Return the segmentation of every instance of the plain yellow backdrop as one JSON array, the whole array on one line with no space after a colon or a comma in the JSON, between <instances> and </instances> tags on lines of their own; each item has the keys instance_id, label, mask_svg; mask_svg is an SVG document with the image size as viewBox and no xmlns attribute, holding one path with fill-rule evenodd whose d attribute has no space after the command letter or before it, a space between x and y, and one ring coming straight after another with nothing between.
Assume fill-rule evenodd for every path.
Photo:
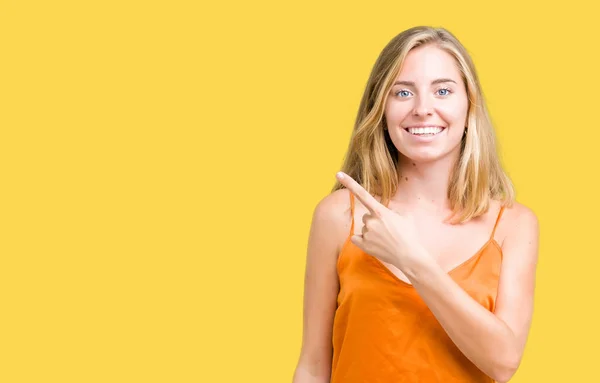
<instances>
[{"instance_id":1,"label":"plain yellow backdrop","mask_svg":"<svg viewBox=\"0 0 600 383\"><path fill-rule=\"evenodd\" d=\"M414 25L444 26L457 35L474 58L497 131L503 163L516 186L519 200L537 212L541 225L541 246L534 322L523 362L513 382L592 382L597 378L600 315L596 311L599 275L597 178L598 172L598 103L597 13L580 0L553 6L543 2L424 1L300 2L64 1L2 1L0 7L0 340L0 382L290 382L300 349L305 255L311 216L316 203L329 192L346 149L364 85L380 50L399 32Z\"/></svg>"}]
</instances>

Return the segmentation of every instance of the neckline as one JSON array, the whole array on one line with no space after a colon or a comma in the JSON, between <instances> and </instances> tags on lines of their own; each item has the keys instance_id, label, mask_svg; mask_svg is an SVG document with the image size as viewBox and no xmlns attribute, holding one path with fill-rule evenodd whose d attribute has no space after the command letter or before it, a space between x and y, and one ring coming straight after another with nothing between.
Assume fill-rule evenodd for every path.
<instances>
[{"instance_id":1,"label":"neckline","mask_svg":"<svg viewBox=\"0 0 600 383\"><path fill-rule=\"evenodd\" d=\"M368 254L351 242L352 233L347 238L340 252L340 255L351 245L355 247L360 253L370 259L381 269L388 275L401 284L406 287L414 289L414 285L401 279L395 274L382 262L377 258ZM503 254L502 249L494 237L490 237L474 254L444 273L451 276L465 265L478 258L492 242L502 256ZM338 267L340 262L341 256L338 256Z\"/></svg>"}]
</instances>

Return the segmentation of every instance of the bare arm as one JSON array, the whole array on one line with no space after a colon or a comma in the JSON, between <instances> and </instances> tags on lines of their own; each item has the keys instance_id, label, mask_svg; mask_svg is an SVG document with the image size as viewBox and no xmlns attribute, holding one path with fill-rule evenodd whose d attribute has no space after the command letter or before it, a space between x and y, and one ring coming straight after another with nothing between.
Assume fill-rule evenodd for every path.
<instances>
[{"instance_id":1,"label":"bare arm","mask_svg":"<svg viewBox=\"0 0 600 383\"><path fill-rule=\"evenodd\" d=\"M350 227L344 223L349 216L345 217L344 212L349 205L347 190L339 190L326 197L316 206L313 216L308 243L305 279L302 347L299 360L293 378L293 383L329 383L331 374L332 352L332 333L333 321L336 308L339 285L336 267L337 259L345 229Z\"/></svg>"},{"instance_id":2,"label":"bare arm","mask_svg":"<svg viewBox=\"0 0 600 383\"><path fill-rule=\"evenodd\" d=\"M538 222L534 213L518 204L513 228L503 243L503 258L495 313L491 313L473 299L446 273L436 264L426 264L418 266L407 275L421 296L455 344L476 366L488 375L499 382L507 382L517 370L522 357L532 318L536 267L538 256Z\"/></svg>"}]
</instances>

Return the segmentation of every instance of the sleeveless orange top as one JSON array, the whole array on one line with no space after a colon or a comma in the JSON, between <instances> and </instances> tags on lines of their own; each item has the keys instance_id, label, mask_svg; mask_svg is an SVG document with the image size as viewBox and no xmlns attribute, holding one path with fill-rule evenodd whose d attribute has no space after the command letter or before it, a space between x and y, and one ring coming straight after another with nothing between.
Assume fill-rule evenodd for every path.
<instances>
[{"instance_id":1,"label":"sleeveless orange top","mask_svg":"<svg viewBox=\"0 0 600 383\"><path fill-rule=\"evenodd\" d=\"M344 383L457 382L495 382L465 357L450 338L412 285L401 280L376 258L369 255L353 244L350 239L354 231L354 196L350 193L351 203L352 227L338 258L337 269L340 285L333 328L333 353L331 383ZM505 207L499 213L489 240L471 257L448 273L463 289L488 310L494 310L502 258L501 246L494 239L495 230Z\"/></svg>"}]
</instances>

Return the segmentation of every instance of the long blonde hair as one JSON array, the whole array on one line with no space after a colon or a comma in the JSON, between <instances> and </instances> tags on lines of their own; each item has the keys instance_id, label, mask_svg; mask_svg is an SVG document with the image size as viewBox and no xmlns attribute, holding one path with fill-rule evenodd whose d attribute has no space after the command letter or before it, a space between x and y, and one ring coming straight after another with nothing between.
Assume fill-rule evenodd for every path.
<instances>
[{"instance_id":1,"label":"long blonde hair","mask_svg":"<svg viewBox=\"0 0 600 383\"><path fill-rule=\"evenodd\" d=\"M479 81L473 62L467 51L454 35L444 28L436 28L425 26L417 26L404 31L392 39L381 52L370 74L359 108L349 146L341 170L351 176L370 193L381 196L381 203L387 206L398 187L397 165L398 161L398 151L390 139L388 131L384 129L384 111L389 92L409 51L417 47L429 44L433 44L451 54L456 60L466 88L469 101L467 121L467 132L462 142L460 156L452 172L447 193L452 209L453 222L465 222L486 212L489 208L491 200L498 199L505 205L511 205L515 197L513 185L503 170L497 153L495 132L484 100ZM337 181L331 192L344 187Z\"/></svg>"}]
</instances>

